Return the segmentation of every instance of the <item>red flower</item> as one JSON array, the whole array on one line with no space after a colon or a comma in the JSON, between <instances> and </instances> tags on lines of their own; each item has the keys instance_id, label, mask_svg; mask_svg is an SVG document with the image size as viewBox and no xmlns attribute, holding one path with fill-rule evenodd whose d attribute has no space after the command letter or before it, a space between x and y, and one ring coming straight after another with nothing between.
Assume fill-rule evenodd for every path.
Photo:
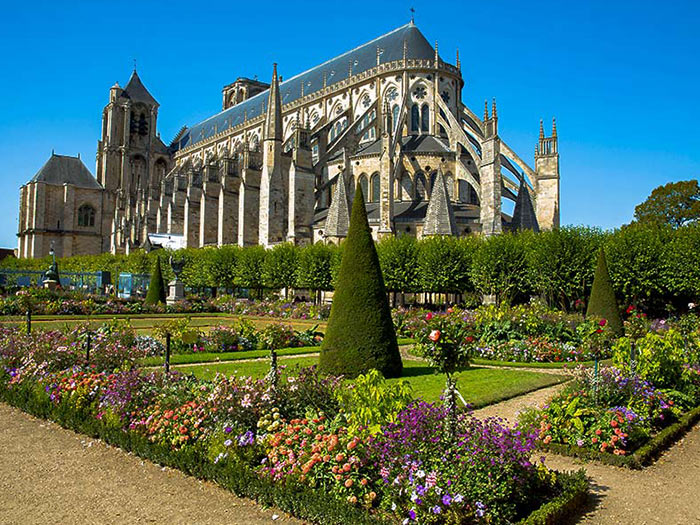
<instances>
[{"instance_id":1,"label":"red flower","mask_svg":"<svg viewBox=\"0 0 700 525\"><path fill-rule=\"evenodd\" d=\"M626 313L628 314L632 313L635 309L636 308L632 305L631 305L626 309Z\"/></svg>"},{"instance_id":2,"label":"red flower","mask_svg":"<svg viewBox=\"0 0 700 525\"><path fill-rule=\"evenodd\" d=\"M432 319L433 315L433 314L429 312L430 313L427 313L425 317L426 321L428 321Z\"/></svg>"},{"instance_id":3,"label":"red flower","mask_svg":"<svg viewBox=\"0 0 700 525\"><path fill-rule=\"evenodd\" d=\"M606 326L607 322L607 320L605 319L601 319L599 323L600 326L602 327Z\"/></svg>"},{"instance_id":4,"label":"red flower","mask_svg":"<svg viewBox=\"0 0 700 525\"><path fill-rule=\"evenodd\" d=\"M440 339L441 335L441 334L440 330L434 330L430 333L429 338L430 340L434 342L436 342Z\"/></svg>"},{"instance_id":5,"label":"red flower","mask_svg":"<svg viewBox=\"0 0 700 525\"><path fill-rule=\"evenodd\" d=\"M470 335L465 338L465 342L469 344L474 342L475 338L474 337Z\"/></svg>"}]
</instances>

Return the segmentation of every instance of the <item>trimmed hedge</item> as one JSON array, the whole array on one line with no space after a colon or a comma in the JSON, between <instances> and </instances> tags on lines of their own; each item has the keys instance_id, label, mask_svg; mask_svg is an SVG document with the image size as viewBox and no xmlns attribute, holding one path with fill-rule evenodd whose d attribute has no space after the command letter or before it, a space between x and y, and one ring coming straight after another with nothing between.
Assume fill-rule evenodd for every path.
<instances>
[{"instance_id":1,"label":"trimmed hedge","mask_svg":"<svg viewBox=\"0 0 700 525\"><path fill-rule=\"evenodd\" d=\"M687 432L700 418L700 407L696 407L682 416L677 422L661 430L645 444L628 456L619 456L569 445L554 443L548 445L540 444L539 448L544 451L584 459L598 461L605 464L633 469L641 469L649 465L665 450L671 446Z\"/></svg>"},{"instance_id":2,"label":"trimmed hedge","mask_svg":"<svg viewBox=\"0 0 700 525\"><path fill-rule=\"evenodd\" d=\"M160 258L156 258L147 293L145 300L145 304L159 304L157 303L166 304L166 294L164 281L161 268Z\"/></svg>"},{"instance_id":3,"label":"trimmed hedge","mask_svg":"<svg viewBox=\"0 0 700 525\"><path fill-rule=\"evenodd\" d=\"M596 270L590 297L586 312L587 317L591 316L606 319L610 329L615 335L620 336L624 333L623 323L620 314L619 309L610 278L605 255L605 251L601 248L599 252Z\"/></svg>"},{"instance_id":4,"label":"trimmed hedge","mask_svg":"<svg viewBox=\"0 0 700 525\"><path fill-rule=\"evenodd\" d=\"M362 189L358 184L353 204L348 235L344 245L344 253L338 277L329 319L321 348L319 370L325 374L340 375L353 378L374 368L381 372L385 378L401 377L403 367L380 265L368 222Z\"/></svg>"},{"instance_id":5,"label":"trimmed hedge","mask_svg":"<svg viewBox=\"0 0 700 525\"><path fill-rule=\"evenodd\" d=\"M346 502L300 484L289 482L285 484L275 483L258 475L245 462L238 460L215 463L210 461L202 447L195 446L174 450L168 446L151 443L143 436L107 425L65 402L55 404L29 387L21 387L9 390L3 384L0 388L0 400L37 417L54 421L63 427L98 439L160 465L176 469L199 479L213 481L240 497L250 498L264 506L274 506L298 518L325 525L397 525L396 521L378 513L371 514ZM556 473L561 493L523 519L519 524L536 525L557 523L574 513L587 500L588 486L584 470L572 473Z\"/></svg>"}]
</instances>

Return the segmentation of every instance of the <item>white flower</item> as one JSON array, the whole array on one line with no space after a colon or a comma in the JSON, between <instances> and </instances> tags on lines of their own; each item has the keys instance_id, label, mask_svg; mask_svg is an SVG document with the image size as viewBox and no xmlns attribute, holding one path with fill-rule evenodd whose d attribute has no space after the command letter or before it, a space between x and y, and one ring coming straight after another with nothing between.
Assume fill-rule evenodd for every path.
<instances>
[{"instance_id":1,"label":"white flower","mask_svg":"<svg viewBox=\"0 0 700 525\"><path fill-rule=\"evenodd\" d=\"M396 511L397 506L396 506L395 502L392 502L391 510L394 511Z\"/></svg>"},{"instance_id":2,"label":"white flower","mask_svg":"<svg viewBox=\"0 0 700 525\"><path fill-rule=\"evenodd\" d=\"M425 476L425 472L423 470L419 470L416 472L416 476L419 478L424 478Z\"/></svg>"},{"instance_id":3,"label":"white flower","mask_svg":"<svg viewBox=\"0 0 700 525\"><path fill-rule=\"evenodd\" d=\"M692 310L693 309L694 309L696 305L694 304L696 303L691 302L689 303L688 304L688 308Z\"/></svg>"},{"instance_id":4,"label":"white flower","mask_svg":"<svg viewBox=\"0 0 700 525\"><path fill-rule=\"evenodd\" d=\"M410 498L412 502L415 502L418 498L418 496L416 492L413 492Z\"/></svg>"}]
</instances>

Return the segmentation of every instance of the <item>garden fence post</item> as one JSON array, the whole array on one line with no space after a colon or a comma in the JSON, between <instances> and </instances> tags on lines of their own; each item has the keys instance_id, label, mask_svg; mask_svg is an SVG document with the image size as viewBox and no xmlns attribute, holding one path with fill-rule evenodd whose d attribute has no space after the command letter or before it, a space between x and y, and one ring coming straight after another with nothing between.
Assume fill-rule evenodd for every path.
<instances>
[{"instance_id":1,"label":"garden fence post","mask_svg":"<svg viewBox=\"0 0 700 525\"><path fill-rule=\"evenodd\" d=\"M166 336L165 355L165 372L166 376L169 375L170 369L170 351L171 335L168 331L165 335Z\"/></svg>"},{"instance_id":2,"label":"garden fence post","mask_svg":"<svg viewBox=\"0 0 700 525\"><path fill-rule=\"evenodd\" d=\"M26 320L27 334L30 335L31 333L31 309L27 307L26 316Z\"/></svg>"},{"instance_id":3,"label":"garden fence post","mask_svg":"<svg viewBox=\"0 0 700 525\"><path fill-rule=\"evenodd\" d=\"M89 329L87 330L86 347L86 365L89 365L90 360L91 342L91 333Z\"/></svg>"}]
</instances>

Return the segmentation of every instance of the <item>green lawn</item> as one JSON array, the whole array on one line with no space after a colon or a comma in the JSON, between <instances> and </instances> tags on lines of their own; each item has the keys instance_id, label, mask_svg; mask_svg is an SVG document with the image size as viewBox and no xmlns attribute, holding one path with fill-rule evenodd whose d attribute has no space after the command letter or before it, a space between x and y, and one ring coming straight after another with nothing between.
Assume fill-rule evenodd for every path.
<instances>
[{"instance_id":1,"label":"green lawn","mask_svg":"<svg viewBox=\"0 0 700 525\"><path fill-rule=\"evenodd\" d=\"M206 314L134 314L112 315L76 316L33 316L32 321L33 328L46 329L62 329L67 326L73 326L80 323L89 322L91 328L97 328L110 319L129 319L136 332L140 335L151 335L153 327L167 320L185 317L191 317L191 326L196 327L205 331L215 326L225 325L229 326L234 324L240 319L249 320L259 327L263 327L267 324L279 322L289 324L296 330L305 330L318 325L318 331L325 331L326 321L275 318L269 317L243 316L215 313ZM24 318L14 318L0 321L4 324L13 325L24 324Z\"/></svg>"},{"instance_id":2,"label":"green lawn","mask_svg":"<svg viewBox=\"0 0 700 525\"><path fill-rule=\"evenodd\" d=\"M565 377L522 370L508 370L477 368L470 368L460 372L457 377L457 387L467 401L478 407L483 406L519 395L533 390L565 381ZM415 396L430 401L438 400L446 382L444 376L433 373L433 369L425 363L416 361L404 361L404 377L412 386ZM260 361L240 363L232 362L207 365L176 367L179 372L192 373L201 378L212 379L218 372L228 375L264 377L270 368L266 359ZM318 363L318 357L301 357L280 360L278 364L287 366L284 374L292 373L297 366L310 366ZM390 382L397 381L393 378Z\"/></svg>"}]
</instances>

